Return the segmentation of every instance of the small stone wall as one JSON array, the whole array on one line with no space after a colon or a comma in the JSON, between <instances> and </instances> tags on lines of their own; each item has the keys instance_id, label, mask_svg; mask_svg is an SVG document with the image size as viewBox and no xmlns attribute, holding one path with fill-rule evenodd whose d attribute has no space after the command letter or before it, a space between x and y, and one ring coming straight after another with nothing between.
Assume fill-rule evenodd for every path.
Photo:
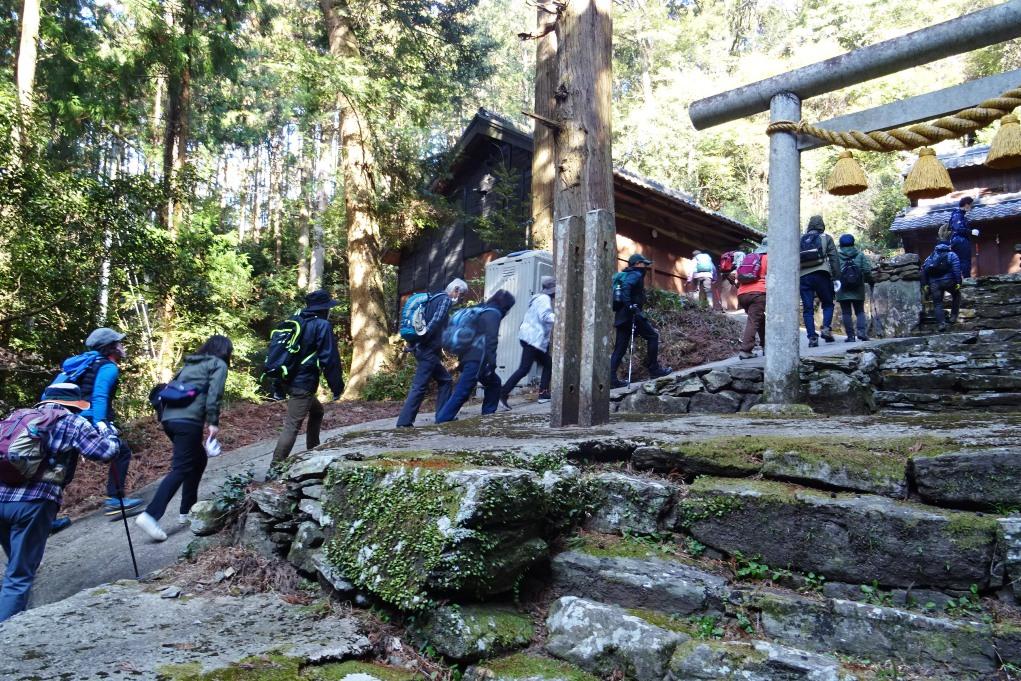
<instances>
[{"instance_id":1,"label":"small stone wall","mask_svg":"<svg viewBox=\"0 0 1021 681\"><path fill-rule=\"evenodd\" d=\"M905 336L917 331L919 320L923 311L920 284L921 275L919 258L917 254L910 253L882 259L873 268L875 283L872 288L870 306L866 313L875 318L872 333L878 336L880 328L883 337Z\"/></svg>"},{"instance_id":2,"label":"small stone wall","mask_svg":"<svg viewBox=\"0 0 1021 681\"><path fill-rule=\"evenodd\" d=\"M960 327L966 329L1021 329L1021 273L1014 273L965 280L962 286L962 298L960 318Z\"/></svg>"}]
</instances>

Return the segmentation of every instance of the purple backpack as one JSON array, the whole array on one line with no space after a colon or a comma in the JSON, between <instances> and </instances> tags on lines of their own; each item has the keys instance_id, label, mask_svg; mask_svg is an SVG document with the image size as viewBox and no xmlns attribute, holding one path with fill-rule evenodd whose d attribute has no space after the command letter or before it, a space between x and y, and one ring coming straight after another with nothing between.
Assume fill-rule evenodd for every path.
<instances>
[{"instance_id":1,"label":"purple backpack","mask_svg":"<svg viewBox=\"0 0 1021 681\"><path fill-rule=\"evenodd\" d=\"M70 414L68 410L49 408L45 409L27 408L15 411L0 423L0 483L12 486L24 486L38 480L52 462L45 446L45 440L51 428L62 418Z\"/></svg>"}]
</instances>

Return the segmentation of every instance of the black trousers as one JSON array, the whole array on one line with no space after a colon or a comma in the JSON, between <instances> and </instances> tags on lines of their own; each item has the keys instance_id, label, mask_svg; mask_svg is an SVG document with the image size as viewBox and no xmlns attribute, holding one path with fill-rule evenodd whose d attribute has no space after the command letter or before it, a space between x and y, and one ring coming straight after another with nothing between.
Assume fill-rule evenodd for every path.
<instances>
[{"instance_id":1,"label":"black trousers","mask_svg":"<svg viewBox=\"0 0 1021 681\"><path fill-rule=\"evenodd\" d=\"M960 289L957 288L956 282L951 279L930 282L930 288L936 320L938 324L942 325L947 322L944 304L944 294L948 292L951 296L951 321L956 322L958 317L961 299Z\"/></svg>"},{"instance_id":2,"label":"black trousers","mask_svg":"<svg viewBox=\"0 0 1021 681\"><path fill-rule=\"evenodd\" d=\"M186 514L197 501L199 484L207 464L208 459L203 444L203 424L195 421L172 420L163 423L164 429L173 444L172 469L161 482L155 496L146 509L146 513L158 520L163 516L171 499L181 489L180 513Z\"/></svg>"},{"instance_id":3,"label":"black trousers","mask_svg":"<svg viewBox=\"0 0 1021 681\"><path fill-rule=\"evenodd\" d=\"M545 393L549 392L550 387L552 360L549 351L545 352L523 341L519 340L522 350L521 360L517 369L507 380L502 389L502 396L508 396L518 382L530 372L534 363L539 363L542 368L540 379L540 392Z\"/></svg>"},{"instance_id":4,"label":"black trousers","mask_svg":"<svg viewBox=\"0 0 1021 681\"><path fill-rule=\"evenodd\" d=\"M658 367L658 356L659 334L644 315L634 315L634 335L645 339L647 345L646 360L645 364L650 369ZM620 364L629 347L631 339L631 322L616 326L616 337L615 346L611 358L611 378L615 378Z\"/></svg>"}]
</instances>

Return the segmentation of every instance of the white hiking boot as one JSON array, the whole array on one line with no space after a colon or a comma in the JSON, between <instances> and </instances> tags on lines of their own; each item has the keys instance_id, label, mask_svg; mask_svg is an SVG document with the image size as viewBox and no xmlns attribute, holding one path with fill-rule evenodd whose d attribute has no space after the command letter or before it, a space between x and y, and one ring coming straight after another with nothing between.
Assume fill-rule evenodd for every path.
<instances>
[{"instance_id":1,"label":"white hiking boot","mask_svg":"<svg viewBox=\"0 0 1021 681\"><path fill-rule=\"evenodd\" d=\"M136 517L136 523L149 537L158 542L166 541L167 535L160 527L157 520L147 513L144 512Z\"/></svg>"}]
</instances>

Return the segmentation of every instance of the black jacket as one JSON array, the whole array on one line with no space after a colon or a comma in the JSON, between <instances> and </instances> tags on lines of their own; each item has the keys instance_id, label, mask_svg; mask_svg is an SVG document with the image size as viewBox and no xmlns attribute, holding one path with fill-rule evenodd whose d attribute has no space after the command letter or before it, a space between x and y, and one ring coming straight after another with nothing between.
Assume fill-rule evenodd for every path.
<instances>
[{"instance_id":1,"label":"black jacket","mask_svg":"<svg viewBox=\"0 0 1021 681\"><path fill-rule=\"evenodd\" d=\"M499 336L499 330L504 314L496 308L488 308L475 319L476 325L477 337L480 341L460 357L461 362L477 361L481 363L480 375L485 375L491 372L496 367L496 358Z\"/></svg>"},{"instance_id":2,"label":"black jacket","mask_svg":"<svg viewBox=\"0 0 1021 681\"><path fill-rule=\"evenodd\" d=\"M419 338L416 344L416 350L425 350L438 353L442 350L442 339L443 333L449 321L449 312L452 302L449 296L444 292L432 295L425 307L424 316L427 323L427 329L425 334Z\"/></svg>"},{"instance_id":3,"label":"black jacket","mask_svg":"<svg viewBox=\"0 0 1021 681\"><path fill-rule=\"evenodd\" d=\"M328 385L334 396L339 396L344 390L341 363L332 325L327 319L320 317L317 313L305 310L300 313L302 332L300 356L303 359L312 355L316 356L307 362L301 363L288 387L289 393L300 392L313 393L317 390L321 374L325 377Z\"/></svg>"},{"instance_id":4,"label":"black jacket","mask_svg":"<svg viewBox=\"0 0 1021 681\"><path fill-rule=\"evenodd\" d=\"M615 313L614 326L631 325L635 313L630 309L630 305L637 305L640 310L646 304L646 295L644 283L646 268L629 267L622 271L626 274L626 284L623 289L623 304Z\"/></svg>"}]
</instances>

